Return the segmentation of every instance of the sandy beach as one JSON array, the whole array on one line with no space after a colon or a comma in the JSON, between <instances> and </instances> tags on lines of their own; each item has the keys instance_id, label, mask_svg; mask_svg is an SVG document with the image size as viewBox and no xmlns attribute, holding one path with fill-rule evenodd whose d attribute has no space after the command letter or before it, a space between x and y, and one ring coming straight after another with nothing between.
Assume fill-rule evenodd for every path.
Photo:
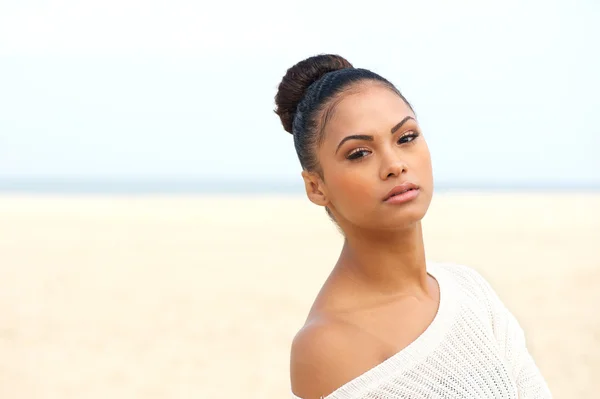
<instances>
[{"instance_id":1,"label":"sandy beach","mask_svg":"<svg viewBox=\"0 0 600 399\"><path fill-rule=\"evenodd\" d=\"M0 200L0 399L134 398L288 398L289 345L341 249L341 236L322 210L302 196L37 196L1 195ZM556 399L598 399L600 382L600 194L554 193L523 194L437 193L423 223L429 260L467 264L485 276L525 329L529 347Z\"/></svg>"}]
</instances>

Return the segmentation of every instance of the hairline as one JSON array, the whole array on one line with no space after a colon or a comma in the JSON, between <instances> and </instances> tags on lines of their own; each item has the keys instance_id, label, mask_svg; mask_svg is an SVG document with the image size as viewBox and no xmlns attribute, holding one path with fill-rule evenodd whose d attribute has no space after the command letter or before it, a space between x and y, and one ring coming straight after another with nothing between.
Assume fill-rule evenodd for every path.
<instances>
[{"instance_id":1,"label":"hairline","mask_svg":"<svg viewBox=\"0 0 600 399\"><path fill-rule=\"evenodd\" d=\"M317 148L323 144L325 137L325 128L335 114L337 107L341 101L345 99L347 96L360 93L368 83L373 83L389 90L400 97L412 110L412 106L407 101L400 93L393 84L375 79L371 78L367 78L354 82L334 95L329 101L325 101L322 109L317 110L320 121L316 139Z\"/></svg>"}]
</instances>

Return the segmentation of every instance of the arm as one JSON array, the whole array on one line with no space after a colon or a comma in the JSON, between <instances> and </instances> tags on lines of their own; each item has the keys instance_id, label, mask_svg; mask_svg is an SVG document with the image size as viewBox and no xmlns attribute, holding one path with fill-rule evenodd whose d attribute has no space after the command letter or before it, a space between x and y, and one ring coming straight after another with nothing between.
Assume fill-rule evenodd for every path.
<instances>
[{"instance_id":1,"label":"arm","mask_svg":"<svg viewBox=\"0 0 600 399\"><path fill-rule=\"evenodd\" d=\"M505 310L506 323L505 342L505 350L506 356L514 370L519 393L519 398L551 398L551 394L545 381L527 348L525 335L516 318L507 310Z\"/></svg>"},{"instance_id":2,"label":"arm","mask_svg":"<svg viewBox=\"0 0 600 399\"><path fill-rule=\"evenodd\" d=\"M476 272L474 272L479 285L482 289L484 297L491 315L492 319L494 334L499 344L500 348L509 364L512 368L517 386L520 399L546 399L552 397L549 389L534 360L528 350L526 340L525 334L518 321L515 317L506 307L486 280Z\"/></svg>"}]
</instances>

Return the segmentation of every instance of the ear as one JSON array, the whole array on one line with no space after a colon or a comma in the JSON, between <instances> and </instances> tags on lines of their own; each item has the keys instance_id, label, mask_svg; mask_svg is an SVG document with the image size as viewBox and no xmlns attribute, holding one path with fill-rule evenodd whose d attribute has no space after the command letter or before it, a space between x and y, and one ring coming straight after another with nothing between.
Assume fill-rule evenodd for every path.
<instances>
[{"instance_id":1,"label":"ear","mask_svg":"<svg viewBox=\"0 0 600 399\"><path fill-rule=\"evenodd\" d=\"M326 206L329 204L324 183L320 176L315 172L309 172L303 169L302 175L305 185L305 189L308 197L310 201L320 206Z\"/></svg>"}]
</instances>

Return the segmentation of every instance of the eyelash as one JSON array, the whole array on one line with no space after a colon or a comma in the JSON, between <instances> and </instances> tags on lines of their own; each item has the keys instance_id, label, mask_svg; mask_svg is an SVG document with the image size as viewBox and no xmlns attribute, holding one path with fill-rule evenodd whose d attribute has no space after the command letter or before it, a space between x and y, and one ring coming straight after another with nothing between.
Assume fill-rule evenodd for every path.
<instances>
[{"instance_id":1,"label":"eyelash","mask_svg":"<svg viewBox=\"0 0 600 399\"><path fill-rule=\"evenodd\" d=\"M403 134L398 140L399 144L409 144L414 142L417 137L419 137L419 133L415 131L409 131L413 133ZM348 154L346 158L352 161L355 161L365 157L364 156L354 157L353 155L361 153L366 151L370 151L366 148L362 147L361 148L357 148L352 151ZM411 138L411 140L402 142L401 141L406 138Z\"/></svg>"}]
</instances>

